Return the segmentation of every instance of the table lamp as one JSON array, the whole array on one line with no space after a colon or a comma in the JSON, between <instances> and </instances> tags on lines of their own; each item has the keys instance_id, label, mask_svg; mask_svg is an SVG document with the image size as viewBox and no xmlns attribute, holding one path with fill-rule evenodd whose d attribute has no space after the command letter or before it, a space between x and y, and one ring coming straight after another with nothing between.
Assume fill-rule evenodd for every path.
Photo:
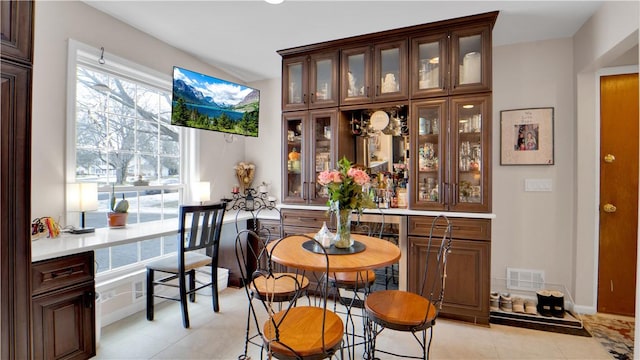
<instances>
[{"instance_id":1,"label":"table lamp","mask_svg":"<svg viewBox=\"0 0 640 360\"><path fill-rule=\"evenodd\" d=\"M85 212L98 210L98 198L97 183L71 183L67 185L67 210L73 212L81 212L81 219L80 228L75 228L69 231L73 234L81 234L94 232L95 228L85 228Z\"/></svg>"},{"instance_id":2,"label":"table lamp","mask_svg":"<svg viewBox=\"0 0 640 360\"><path fill-rule=\"evenodd\" d=\"M198 182L194 184L193 189L193 200L196 201L200 202L200 206L201 205L205 204L203 203L210 200L210 182L206 181L201 181L203 182Z\"/></svg>"}]
</instances>

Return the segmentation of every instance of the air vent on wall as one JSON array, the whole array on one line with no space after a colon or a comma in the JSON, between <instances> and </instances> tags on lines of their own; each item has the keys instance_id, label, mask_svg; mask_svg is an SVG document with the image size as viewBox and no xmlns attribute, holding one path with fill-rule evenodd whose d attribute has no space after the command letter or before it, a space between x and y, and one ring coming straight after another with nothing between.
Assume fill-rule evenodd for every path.
<instances>
[{"instance_id":1,"label":"air vent on wall","mask_svg":"<svg viewBox=\"0 0 640 360\"><path fill-rule=\"evenodd\" d=\"M544 271L540 270L507 268L507 289L536 291L542 289L544 286Z\"/></svg>"},{"instance_id":2,"label":"air vent on wall","mask_svg":"<svg viewBox=\"0 0 640 360\"><path fill-rule=\"evenodd\" d=\"M133 283L133 300L136 301L139 299L140 299L145 295L144 293L143 282L141 281L137 281Z\"/></svg>"}]
</instances>

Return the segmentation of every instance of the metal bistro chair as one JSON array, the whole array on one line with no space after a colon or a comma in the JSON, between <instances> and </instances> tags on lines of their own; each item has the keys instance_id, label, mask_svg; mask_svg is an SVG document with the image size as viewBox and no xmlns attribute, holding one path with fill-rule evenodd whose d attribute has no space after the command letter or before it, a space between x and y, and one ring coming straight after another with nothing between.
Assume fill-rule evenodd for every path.
<instances>
[{"instance_id":1,"label":"metal bistro chair","mask_svg":"<svg viewBox=\"0 0 640 360\"><path fill-rule=\"evenodd\" d=\"M335 313L327 309L327 281L323 282L318 306L296 306L297 299L303 295L303 287L298 278L289 273L278 274L267 269L254 272L252 279L253 287L270 286L284 280L293 282L296 286L296 291L291 300L278 311L274 309L274 299L270 297L260 298L261 302L269 317L264 324L262 331L264 346L269 357L280 359L314 360L327 358L331 358L339 351L343 359L342 340L344 332L344 326L340 317ZM305 235L286 236L272 246L271 251L275 252L278 248L289 246L300 246L299 242L291 240L298 237L303 237L315 244L314 251L323 256L326 266L325 275L329 269L329 259L325 249L318 241Z\"/></svg>"},{"instance_id":2,"label":"metal bistro chair","mask_svg":"<svg viewBox=\"0 0 640 360\"><path fill-rule=\"evenodd\" d=\"M370 353L368 358L375 359L375 351L383 353L407 358L428 359L429 352L433 335L433 326L441 308L445 289L446 271L446 261L451 248L451 224L446 216L440 215L433 220L425 253L425 265L422 284L419 294L398 290L384 290L371 293L365 301L365 308L370 345L369 349ZM394 353L376 348L376 339L384 329L388 329L406 332L411 332L422 348L422 357ZM434 239L434 231L442 235L442 240ZM421 332L421 337L416 336L417 332ZM429 338L427 343L427 331L429 331Z\"/></svg>"},{"instance_id":3,"label":"metal bistro chair","mask_svg":"<svg viewBox=\"0 0 640 360\"><path fill-rule=\"evenodd\" d=\"M225 211L225 203L218 204L206 205L180 206L179 217L178 251L171 256L150 262L146 265L147 275L146 281L147 291L146 303L147 311L147 318L150 322L154 317L154 297L177 301L181 303L183 323L184 328L190 328L187 304L187 295L191 303L195 301L197 291L206 287L212 286L212 304L215 312L219 312L218 286L217 279L218 252L223 218ZM205 266L211 267L211 279L209 283L196 285L195 275L196 269ZM178 298L154 293L154 288L158 285L173 287L180 289ZM156 271L165 274L161 279L154 279ZM205 249L212 256L204 254ZM172 281L178 279L178 284ZM188 290L187 287L187 275L188 277Z\"/></svg>"},{"instance_id":4,"label":"metal bistro chair","mask_svg":"<svg viewBox=\"0 0 640 360\"><path fill-rule=\"evenodd\" d=\"M248 359L248 343L263 347L262 334L253 304L254 300L268 300L279 303L278 308L284 302L296 300L300 292L306 293L309 286L309 279L302 274L294 273L279 273L273 270L273 264L270 260L266 247L271 239L271 235L269 229L261 229L259 234L251 230L241 230L236 237L235 246L235 252L240 274L249 303L247 316L244 351L237 359L241 360ZM258 270L274 276L253 281L246 266L250 260L255 260ZM251 333L252 323L256 330L254 334ZM255 341L256 338L261 338L260 342Z\"/></svg>"}]
</instances>

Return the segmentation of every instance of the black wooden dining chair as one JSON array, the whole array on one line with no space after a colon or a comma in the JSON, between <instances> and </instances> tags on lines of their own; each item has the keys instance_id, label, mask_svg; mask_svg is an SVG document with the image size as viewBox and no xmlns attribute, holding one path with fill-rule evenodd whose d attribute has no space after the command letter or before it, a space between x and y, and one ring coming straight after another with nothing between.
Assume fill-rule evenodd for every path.
<instances>
[{"instance_id":1,"label":"black wooden dining chair","mask_svg":"<svg viewBox=\"0 0 640 360\"><path fill-rule=\"evenodd\" d=\"M298 359L311 360L331 358L339 351L343 359L342 345L344 329L343 321L336 313L327 309L327 302L328 290L326 281L322 281L318 302L316 306L306 305L297 305L297 300L304 295L304 288L298 277L290 273L276 273L268 269L261 269L253 273L251 280L253 288L266 287L274 289L275 285L283 281L292 282L295 286L295 292L290 301L283 305L280 310L276 310L275 298L267 296L259 299L268 316L262 328L262 336L265 350L269 357L280 359ZM288 246L302 246L294 239L303 236L313 244L314 251L324 258L325 274L329 271L329 259L325 249L317 240L305 235L285 236L272 246L271 251Z\"/></svg>"},{"instance_id":2,"label":"black wooden dining chair","mask_svg":"<svg viewBox=\"0 0 640 360\"><path fill-rule=\"evenodd\" d=\"M192 303L196 300L196 291L208 287L212 287L212 304L215 312L219 311L218 285L217 280L218 253L225 207L225 203L218 203L209 205L180 206L179 215L178 249L173 255L146 264L147 275L146 280L147 294L146 299L147 317L150 321L154 319L154 297L177 301L181 303L183 327L190 328L187 303L187 295ZM196 285L196 268L210 267L211 281L206 283ZM154 287L161 285L180 289L177 297L159 294L155 293ZM163 278L155 279L155 272L163 273Z\"/></svg>"},{"instance_id":3,"label":"black wooden dining chair","mask_svg":"<svg viewBox=\"0 0 640 360\"><path fill-rule=\"evenodd\" d=\"M451 224L447 217L442 214L433 219L427 244L424 252L425 264L422 283L418 293L399 290L382 290L371 293L365 300L365 309L367 325L367 336L369 337L368 358L375 359L376 351L383 353L407 358L428 359L433 333L433 327L442 305L445 288L447 256L450 252L452 242L451 233ZM386 329L407 332L411 332L421 347L422 351L421 357L395 353L386 350L376 349L376 338ZM427 331L429 334L427 341Z\"/></svg>"}]
</instances>

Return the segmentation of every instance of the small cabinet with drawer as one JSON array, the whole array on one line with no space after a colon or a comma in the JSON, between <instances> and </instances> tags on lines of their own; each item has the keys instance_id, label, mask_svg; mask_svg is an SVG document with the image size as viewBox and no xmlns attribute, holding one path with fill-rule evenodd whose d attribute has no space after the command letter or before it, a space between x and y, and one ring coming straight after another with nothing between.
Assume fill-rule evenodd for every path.
<instances>
[{"instance_id":1,"label":"small cabinet with drawer","mask_svg":"<svg viewBox=\"0 0 640 360\"><path fill-rule=\"evenodd\" d=\"M95 336L95 311L94 253L91 251L78 254L35 262L32 265L33 359L87 359L96 355Z\"/></svg>"},{"instance_id":2,"label":"small cabinet with drawer","mask_svg":"<svg viewBox=\"0 0 640 360\"><path fill-rule=\"evenodd\" d=\"M452 247L447 262L447 274L443 305L441 312L441 316L482 324L489 324L489 316L490 268L491 223L490 219L455 218L449 217L452 227ZM408 280L407 287L409 291L418 293L423 280L425 261L430 254L427 253L429 236L433 218L422 216L410 216L408 223ZM433 233L433 240L439 242L432 245L438 246L444 232L445 226L435 226Z\"/></svg>"},{"instance_id":3,"label":"small cabinet with drawer","mask_svg":"<svg viewBox=\"0 0 640 360\"><path fill-rule=\"evenodd\" d=\"M316 233L321 227L325 221L329 227L331 217L329 211L317 210L284 209L282 209L282 221L284 228L284 234L297 234L301 233L300 231L296 232L292 232L292 229L302 230L302 233Z\"/></svg>"},{"instance_id":4,"label":"small cabinet with drawer","mask_svg":"<svg viewBox=\"0 0 640 360\"><path fill-rule=\"evenodd\" d=\"M287 236L301 234L314 234L319 231L325 221L329 228L335 231L335 226L332 226L331 221L331 216L329 212L324 210L312 210L290 209L286 208L281 210L284 236ZM320 289L317 279L322 279L323 277L321 273L313 273L306 270L306 275L310 281L309 289ZM279 271L299 272L299 269L292 268L286 269L280 266Z\"/></svg>"}]
</instances>

